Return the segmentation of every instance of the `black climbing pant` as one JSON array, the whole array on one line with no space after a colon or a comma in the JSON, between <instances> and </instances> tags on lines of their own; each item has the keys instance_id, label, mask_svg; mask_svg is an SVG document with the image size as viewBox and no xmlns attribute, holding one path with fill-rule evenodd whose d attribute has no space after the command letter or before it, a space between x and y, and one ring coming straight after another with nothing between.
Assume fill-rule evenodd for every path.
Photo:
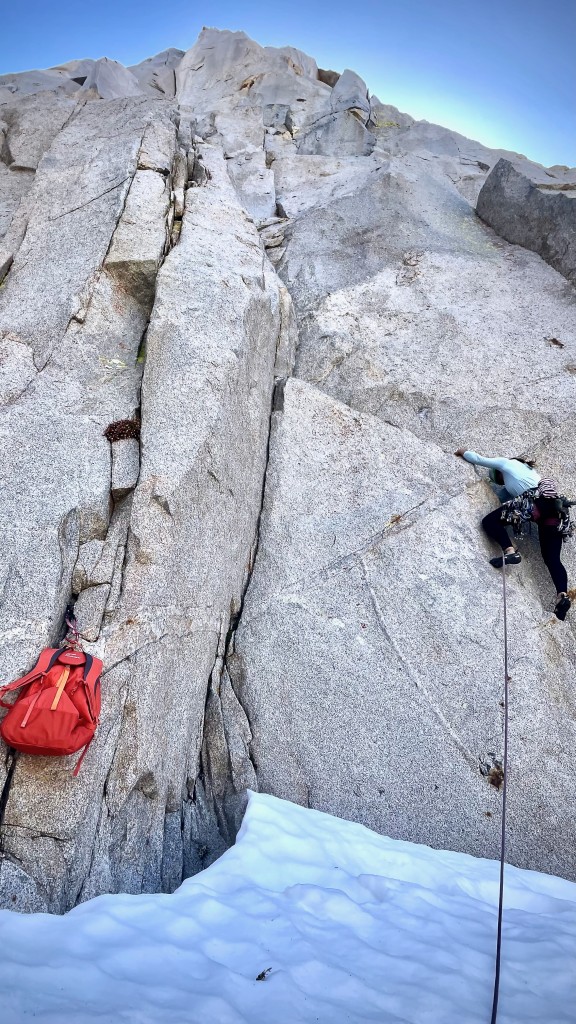
<instances>
[{"instance_id":1,"label":"black climbing pant","mask_svg":"<svg viewBox=\"0 0 576 1024\"><path fill-rule=\"evenodd\" d=\"M560 557L562 548L562 536L555 525L538 525L538 533L541 553L544 562L553 580L557 593L567 592L567 574ZM483 518L482 525L487 535L504 549L513 545L508 532L501 519L502 508L498 507Z\"/></svg>"},{"instance_id":2,"label":"black climbing pant","mask_svg":"<svg viewBox=\"0 0 576 1024\"><path fill-rule=\"evenodd\" d=\"M561 561L562 537L557 528L553 526L538 525L539 540L542 557L548 569L556 588L557 593L567 592L567 575L566 570Z\"/></svg>"},{"instance_id":3,"label":"black climbing pant","mask_svg":"<svg viewBox=\"0 0 576 1024\"><path fill-rule=\"evenodd\" d=\"M482 519L482 525L487 535L504 549L513 546L508 531L502 521L502 507L500 506L489 513Z\"/></svg>"}]
</instances>

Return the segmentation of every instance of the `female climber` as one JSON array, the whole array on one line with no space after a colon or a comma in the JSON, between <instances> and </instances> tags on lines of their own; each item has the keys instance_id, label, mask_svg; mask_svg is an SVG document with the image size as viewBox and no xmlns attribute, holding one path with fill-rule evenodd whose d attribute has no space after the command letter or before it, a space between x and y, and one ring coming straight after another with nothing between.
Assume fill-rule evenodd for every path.
<instances>
[{"instance_id":1,"label":"female climber","mask_svg":"<svg viewBox=\"0 0 576 1024\"><path fill-rule=\"evenodd\" d=\"M507 497L513 499L536 487L539 492L534 501L532 519L537 523L541 555L556 587L557 597L554 613L561 620L565 619L571 604L568 594L567 574L560 557L563 537L559 529L560 517L558 510L558 490L553 480L541 478L534 468L534 462L521 458L485 458L472 451L461 448L454 453L472 464L489 468L493 481L504 486ZM509 534L502 520L506 508L506 503L487 514L481 522L487 535L502 547L503 555L489 560L495 568L500 568L505 564L516 564L521 562L521 555L511 543Z\"/></svg>"}]
</instances>

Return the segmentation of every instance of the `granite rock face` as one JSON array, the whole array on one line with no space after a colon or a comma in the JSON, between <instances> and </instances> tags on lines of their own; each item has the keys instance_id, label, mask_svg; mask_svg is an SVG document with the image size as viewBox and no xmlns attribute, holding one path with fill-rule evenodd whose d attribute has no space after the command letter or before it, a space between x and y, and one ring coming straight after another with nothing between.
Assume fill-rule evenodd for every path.
<instances>
[{"instance_id":1,"label":"granite rock face","mask_svg":"<svg viewBox=\"0 0 576 1024\"><path fill-rule=\"evenodd\" d=\"M148 91L157 96L160 94L169 98L173 98L176 90L176 82L175 71L184 55L184 51L174 48L170 48L133 66L128 69L137 80L140 86L144 91Z\"/></svg>"},{"instance_id":2,"label":"granite rock face","mask_svg":"<svg viewBox=\"0 0 576 1024\"><path fill-rule=\"evenodd\" d=\"M573 170L539 166L412 118L375 98L354 72L324 72L299 49L261 47L243 34L205 29L190 51L167 50L128 69L103 58L0 78L0 506L4 554L0 566L0 682L28 670L41 647L62 640L65 609L72 601L83 641L104 663L102 721L77 780L70 776L73 759L32 758L2 750L0 787L0 903L12 909L59 912L102 892L170 891L232 843L249 786L361 821L388 834L492 857L498 852L500 794L486 779L501 754L501 593L477 524L495 498L480 473L452 458L462 443L490 454L529 452L576 495L575 427L565 414L576 398L576 333L573 286L530 248L505 241L477 217L471 204L500 176L505 156L537 195L566 207ZM569 825L574 796L573 626L551 616L552 587L531 540L510 579L513 694L509 850L515 863L576 877Z\"/></svg>"},{"instance_id":3,"label":"granite rock face","mask_svg":"<svg viewBox=\"0 0 576 1024\"><path fill-rule=\"evenodd\" d=\"M558 181L548 179L544 181L539 175L533 181L507 160L501 159L492 170L478 197L477 211L484 221L510 242L521 245L538 253L552 266L566 277L572 284L576 284L576 172L570 180Z\"/></svg>"}]
</instances>

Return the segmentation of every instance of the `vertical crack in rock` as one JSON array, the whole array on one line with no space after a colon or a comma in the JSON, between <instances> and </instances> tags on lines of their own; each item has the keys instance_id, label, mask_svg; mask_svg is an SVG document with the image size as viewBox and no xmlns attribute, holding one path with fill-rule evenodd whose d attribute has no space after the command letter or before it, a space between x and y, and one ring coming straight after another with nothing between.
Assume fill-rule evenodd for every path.
<instances>
[{"instance_id":1,"label":"vertical crack in rock","mask_svg":"<svg viewBox=\"0 0 576 1024\"><path fill-rule=\"evenodd\" d=\"M245 789L258 789L256 771L250 749L252 735L248 716L232 684L227 665L228 658L233 654L235 634L240 622L258 551L270 453L270 444L275 398L284 382L278 382L273 386L266 441L266 454L258 513L248 563L248 568L237 611L232 601L228 627L224 635L220 634L219 650L209 677L202 729L202 741L197 772L191 796L194 812L194 825L188 827L188 840L192 846L186 864L186 875L193 874L212 864L234 841L245 809Z\"/></svg>"},{"instance_id":2,"label":"vertical crack in rock","mask_svg":"<svg viewBox=\"0 0 576 1024\"><path fill-rule=\"evenodd\" d=\"M6 775L0 796L0 859L5 855L4 844L4 830L3 828L5 813L17 759L17 752L10 749L6 749L5 763Z\"/></svg>"},{"instance_id":3,"label":"vertical crack in rock","mask_svg":"<svg viewBox=\"0 0 576 1024\"><path fill-rule=\"evenodd\" d=\"M129 891L162 887L166 892L207 861L204 847L219 851L232 840L241 816L239 794L256 780L248 758L249 727L222 667L233 594L237 606L254 560L254 535L261 506L268 440L276 338L281 324L278 283L267 265L262 276L263 252L252 224L244 217L216 149L192 156L189 124L180 120L168 219L171 258L164 270L150 325L139 340L139 355L147 341L141 402L143 437L141 470L119 568L118 597L110 596L99 644L106 644L106 664L115 666L105 679L108 691L116 671L125 670L130 697L120 715L120 729L106 783L108 812L95 827L100 854L85 869L82 898L103 890L104 870L110 874L106 885ZM157 732L163 723L173 723L169 740L159 749ZM103 553L95 546L86 550L86 574L92 557L100 564ZM180 313L183 288L191 311L184 319ZM242 468L257 449L258 455L250 475ZM191 386L198 400L191 404L185 400ZM173 431L177 416L187 429ZM183 223L185 185L190 190ZM109 528L113 531L119 505L115 508ZM138 834L150 837L146 843L136 843ZM206 171L195 181L200 163ZM152 711L160 701L161 717Z\"/></svg>"},{"instance_id":4,"label":"vertical crack in rock","mask_svg":"<svg viewBox=\"0 0 576 1024\"><path fill-rule=\"evenodd\" d=\"M245 809L246 789L257 789L256 772L250 754L251 729L246 714L233 688L222 654L218 654L209 681L202 729L203 735L198 767L189 807L184 809L184 829L189 818L186 840L188 844L185 867L186 874L192 874L208 866L234 842ZM220 639L224 651L230 634Z\"/></svg>"},{"instance_id":5,"label":"vertical crack in rock","mask_svg":"<svg viewBox=\"0 0 576 1024\"><path fill-rule=\"evenodd\" d=\"M187 814L196 824L189 833L193 852L187 872L199 871L217 858L235 839L245 805L245 789L258 789L257 770L251 749L252 731L249 716L234 685L229 663L234 660L235 637L240 624L259 549L270 461L274 416L282 413L284 405L284 388L293 371L298 340L298 331L290 293L274 271L275 286L278 290L279 324L275 352L274 378L268 414L265 444L265 457L262 474L259 503L245 576L238 604L231 602L229 621L225 636L221 636L219 650L209 678L202 731L203 735L196 780L191 793L194 815ZM263 273L267 272L266 239L260 231L260 243L263 253ZM259 228L266 227L266 220Z\"/></svg>"},{"instance_id":6,"label":"vertical crack in rock","mask_svg":"<svg viewBox=\"0 0 576 1024\"><path fill-rule=\"evenodd\" d=\"M183 201L179 204L177 192L181 188L183 195L182 167L187 167L187 153L177 148L169 170L148 167L143 156L146 128L142 136L131 187L128 191L102 266L102 272L116 276L125 290L141 301L146 310L145 324L141 333L135 360L137 374L136 393L137 406L131 418L108 426L106 432L110 442L110 504L114 530L109 530L103 540L104 548L112 546L112 562L116 561L116 554L121 553L120 565L114 564L106 581L85 583L78 592L75 609L81 635L88 642L97 643L105 615L109 612L111 599L117 604L121 603L131 535L130 521L131 496L138 484L141 466L140 424L141 408L141 390L146 354L146 339L154 308L158 275L168 254L179 240L183 211ZM139 255L130 252L132 245L131 235L118 239L125 218L131 226L146 197L146 189L142 188L143 195L134 196L132 192L138 174L153 175L168 189L170 198L164 217L165 242L155 260L148 250ZM118 533L118 520L124 521L124 528Z\"/></svg>"},{"instance_id":7,"label":"vertical crack in rock","mask_svg":"<svg viewBox=\"0 0 576 1024\"><path fill-rule=\"evenodd\" d=\"M273 385L267 427L265 461L263 470L259 505L245 579L237 609L232 606L226 636L220 636L219 651L209 678L202 730L203 734L198 770L191 797L195 821L202 824L190 830L191 851L186 873L192 874L207 867L233 843L240 826L246 803L245 791L249 788L258 790L257 772L251 749L252 733L249 717L233 685L227 662L234 654L235 635L240 624L246 597L252 578L259 549L268 475L274 414L280 414L283 409L285 378L276 378ZM276 351L277 364L285 368L286 354L281 336L288 330L286 309L290 296L278 281L282 311ZM294 319L290 316L290 327L294 328ZM294 351L296 346L294 342L290 347Z\"/></svg>"},{"instance_id":8,"label":"vertical crack in rock","mask_svg":"<svg viewBox=\"0 0 576 1024\"><path fill-rule=\"evenodd\" d=\"M135 417L140 421L142 408L141 403L142 381L146 356L146 341L155 303L157 278L168 255L179 242L184 214L184 191L191 183L188 179L188 168L195 165L194 146L182 141L181 124L178 120L177 127L179 145L174 155L170 171L165 171L158 167L151 168L142 157L142 144L139 152L138 167L150 171L166 178L170 194L170 203L165 216L165 227L166 239L162 254L155 270L153 282L150 286L151 298L149 313L141 337L136 358L136 364L139 369L138 398L138 407L135 411ZM136 464L132 474L129 467L126 475L125 486L120 487L118 477L121 473L121 469L115 479L114 468L115 456L117 449L113 449L111 463L111 499L115 508L137 487L140 476L141 462L141 445L138 432L137 456L134 441L132 458L125 446L130 444L130 439L120 440L116 443L123 446L123 451L128 460ZM129 553L129 546L132 535L129 516L124 538L122 559L119 571L117 585L118 589L117 603L121 605L124 589L124 582ZM121 462L117 456L116 463Z\"/></svg>"}]
</instances>

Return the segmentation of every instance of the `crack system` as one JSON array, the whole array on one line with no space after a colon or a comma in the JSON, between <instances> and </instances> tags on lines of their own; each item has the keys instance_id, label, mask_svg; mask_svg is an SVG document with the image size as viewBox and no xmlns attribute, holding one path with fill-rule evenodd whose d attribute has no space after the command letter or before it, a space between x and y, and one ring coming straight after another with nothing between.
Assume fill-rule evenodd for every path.
<instances>
[{"instance_id":1,"label":"crack system","mask_svg":"<svg viewBox=\"0 0 576 1024\"><path fill-rule=\"evenodd\" d=\"M166 256L178 242L184 210L183 194L187 181L181 182L182 192L180 205L175 190L171 189L169 202L165 217L165 244L155 272L154 283L150 291L150 304L144 329L141 333L136 362L141 369L136 399L140 403L140 392L145 360L145 339L155 302L156 281ZM107 249L90 284L90 293L83 305L82 317L72 316L64 335L73 320L81 327L85 321L101 274L110 273L106 265L119 226L125 214L132 184L139 169L140 160L147 124L142 132L132 174L125 176L122 180L86 202L51 219L56 220L73 213L119 188L129 180L131 184L126 190L122 207L117 216ZM4 821L18 759L18 754L9 748L6 753L6 775L0 798L0 863L3 858L13 859L12 854L5 850L6 833L3 827L33 833L34 829L29 826ZM119 601L123 593L125 573L128 562L130 526L128 517L126 533L117 537L116 553L123 543L123 559L119 571ZM177 146L170 173L166 177L170 188L179 168L188 166L188 150ZM112 495L112 480L110 480L110 502L113 511L119 511L131 502L132 493L137 485L140 468L140 457L138 463L138 472L129 493L118 500ZM71 590L71 584L66 584L68 591L67 604L71 610L76 603ZM75 887L79 895L90 873L90 865L84 876ZM24 391L37 381L38 375L51 360L51 352L43 367L39 369ZM97 640L106 609L107 601L103 608L97 635L89 638L93 642ZM127 658L106 667L108 671L132 657L137 652L131 651ZM51 838L58 840L59 836L51 836L38 830L37 838ZM62 616L59 620L56 629L58 636L63 635ZM93 588L89 586L81 589L80 594ZM164 638L159 637L150 642L156 643ZM103 543L109 538L110 526ZM92 860L96 846L95 842L92 854Z\"/></svg>"},{"instance_id":2,"label":"crack system","mask_svg":"<svg viewBox=\"0 0 576 1024\"><path fill-rule=\"evenodd\" d=\"M259 503L249 556L247 572L243 584L237 609L230 616L225 636L221 633L219 646L208 681L198 765L190 802L197 815L209 813L217 826L211 842L201 844L203 848L197 854L199 871L207 866L233 842L241 821L239 811L244 805L244 790L236 787L226 727L226 715L221 699L221 680L226 677L240 714L245 719L249 734L244 743L244 754L253 787L257 787L257 767L251 751L252 732L248 713L233 685L231 674L228 669L228 661L234 652L235 638L243 613L247 594L252 580L261 539L261 527L267 486L274 415L283 412L283 400L286 378L274 378L272 386L267 424L265 456ZM208 731L215 714L219 717L221 725L220 736L221 756L227 760L227 769L223 777L214 777L211 764ZM281 313L276 348L277 353L283 326ZM217 701L219 711L215 711L214 706Z\"/></svg>"},{"instance_id":3,"label":"crack system","mask_svg":"<svg viewBox=\"0 0 576 1024\"><path fill-rule=\"evenodd\" d=\"M170 200L165 216L165 245L160 259L156 267L153 283L150 287L149 307L144 328L141 333L135 364L139 371L139 377L136 398L138 405L134 415L134 421L139 423L142 415L141 404L141 388L146 358L146 340L148 330L154 309L158 276L166 258L179 241L184 209L183 200L179 205L177 193L178 187L184 187L186 181L182 182L182 168L187 166L188 150L177 145L169 174L158 170L153 171L148 167L142 168L150 173L155 173L166 179L170 190ZM123 546L122 563L118 570L118 588L117 603L121 604L125 586L125 576L129 558L132 531L130 525L130 506L132 495L138 484L141 468L141 446L138 440L138 468L127 492L118 497L114 495L112 440L111 453L110 501L113 515L126 509L128 513L126 529L117 539L116 552ZM125 200L100 269L100 273L114 273L107 269L106 262L113 245L115 235L125 213L130 194L128 188ZM140 166L141 155L148 124L143 131L132 177L133 181ZM98 635L89 638L93 643L98 639L101 626L105 616L111 592L110 590L103 608ZM105 545L111 529L103 540ZM113 573L117 572L117 566L114 566ZM109 583L112 587L113 576ZM174 131L178 131L177 124Z\"/></svg>"}]
</instances>

